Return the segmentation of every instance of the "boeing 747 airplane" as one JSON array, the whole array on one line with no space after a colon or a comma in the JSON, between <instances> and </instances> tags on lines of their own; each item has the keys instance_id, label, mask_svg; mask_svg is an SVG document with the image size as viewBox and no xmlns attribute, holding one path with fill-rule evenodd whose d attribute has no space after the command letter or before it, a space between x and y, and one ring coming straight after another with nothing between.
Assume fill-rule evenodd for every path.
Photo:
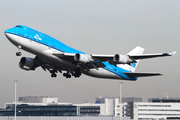
<instances>
[{"instance_id":1,"label":"boeing 747 airplane","mask_svg":"<svg viewBox=\"0 0 180 120\"><path fill-rule=\"evenodd\" d=\"M173 56L176 52L176 51L169 53L143 54L144 48L138 46L125 55L118 54L112 55L92 54L88 54L75 49L68 46L59 41L54 38L43 33L22 25L18 25L5 31L5 34L9 41L16 46L19 50L19 52L15 52L17 56L21 56L21 49L31 53L35 55L35 58L23 57L20 59L19 66L21 69L29 71L30 70L34 70L38 67L42 67L42 69L51 73L51 77L56 77L58 72L62 73L63 71L63 76L70 79L73 75L75 78L80 77L82 73L93 77L102 78L114 79L129 80L135 81L139 77L156 76L162 74L156 73L135 73L139 60L143 59L147 59L156 57Z\"/></svg>"}]
</instances>

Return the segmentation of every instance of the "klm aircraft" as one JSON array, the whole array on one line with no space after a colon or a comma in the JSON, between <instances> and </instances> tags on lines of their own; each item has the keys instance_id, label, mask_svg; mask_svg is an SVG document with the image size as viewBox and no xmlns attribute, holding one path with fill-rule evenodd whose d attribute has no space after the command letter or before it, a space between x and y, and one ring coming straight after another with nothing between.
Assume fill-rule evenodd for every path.
<instances>
[{"instance_id":1,"label":"klm aircraft","mask_svg":"<svg viewBox=\"0 0 180 120\"><path fill-rule=\"evenodd\" d=\"M56 77L58 72L63 73L63 76L70 79L72 75L76 78L80 77L82 73L83 74L94 77L101 78L129 80L135 81L139 77L156 76L162 74L156 73L135 73L139 60L157 57L172 56L176 53L176 51L169 53L143 54L144 48L138 46L125 55L118 54L112 55L90 54L85 53L70 47L57 40L54 38L43 33L22 25L18 25L5 31L5 34L9 41L16 46L20 50L16 54L17 56L21 56L21 49L31 53L35 55L35 58L23 57L20 59L19 66L21 69L29 71L30 70L34 70L38 67L42 67L42 69L51 73L51 77Z\"/></svg>"}]
</instances>

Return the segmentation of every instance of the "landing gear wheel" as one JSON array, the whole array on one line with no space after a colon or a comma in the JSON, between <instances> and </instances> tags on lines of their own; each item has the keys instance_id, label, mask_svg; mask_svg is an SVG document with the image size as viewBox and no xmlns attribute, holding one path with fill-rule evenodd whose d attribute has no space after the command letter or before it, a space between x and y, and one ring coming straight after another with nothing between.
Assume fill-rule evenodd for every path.
<instances>
[{"instance_id":1,"label":"landing gear wheel","mask_svg":"<svg viewBox=\"0 0 180 120\"><path fill-rule=\"evenodd\" d=\"M63 76L67 78L71 78L71 75L68 73L63 73Z\"/></svg>"},{"instance_id":2,"label":"landing gear wheel","mask_svg":"<svg viewBox=\"0 0 180 120\"><path fill-rule=\"evenodd\" d=\"M16 52L16 56L21 56L21 52Z\"/></svg>"},{"instance_id":3,"label":"landing gear wheel","mask_svg":"<svg viewBox=\"0 0 180 120\"><path fill-rule=\"evenodd\" d=\"M76 78L81 76L80 68L76 68L75 70L74 77Z\"/></svg>"},{"instance_id":4,"label":"landing gear wheel","mask_svg":"<svg viewBox=\"0 0 180 120\"><path fill-rule=\"evenodd\" d=\"M76 78L81 76L81 73L80 72L76 72L74 75L75 79Z\"/></svg>"},{"instance_id":5,"label":"landing gear wheel","mask_svg":"<svg viewBox=\"0 0 180 120\"><path fill-rule=\"evenodd\" d=\"M57 73L56 75L57 71L57 70L52 69L48 71L51 73L51 77L54 78L52 77L57 77Z\"/></svg>"},{"instance_id":6,"label":"landing gear wheel","mask_svg":"<svg viewBox=\"0 0 180 120\"><path fill-rule=\"evenodd\" d=\"M52 79L53 77L57 77L57 75L53 73L54 74L51 74Z\"/></svg>"},{"instance_id":7,"label":"landing gear wheel","mask_svg":"<svg viewBox=\"0 0 180 120\"><path fill-rule=\"evenodd\" d=\"M51 71L49 72L53 74L53 70L49 70Z\"/></svg>"},{"instance_id":8,"label":"landing gear wheel","mask_svg":"<svg viewBox=\"0 0 180 120\"><path fill-rule=\"evenodd\" d=\"M68 74L68 78L71 78L71 76L72 75Z\"/></svg>"},{"instance_id":9,"label":"landing gear wheel","mask_svg":"<svg viewBox=\"0 0 180 120\"><path fill-rule=\"evenodd\" d=\"M66 77L66 73L63 73L63 76Z\"/></svg>"},{"instance_id":10,"label":"landing gear wheel","mask_svg":"<svg viewBox=\"0 0 180 120\"><path fill-rule=\"evenodd\" d=\"M56 73L55 75L54 73L54 77L57 77Z\"/></svg>"}]
</instances>

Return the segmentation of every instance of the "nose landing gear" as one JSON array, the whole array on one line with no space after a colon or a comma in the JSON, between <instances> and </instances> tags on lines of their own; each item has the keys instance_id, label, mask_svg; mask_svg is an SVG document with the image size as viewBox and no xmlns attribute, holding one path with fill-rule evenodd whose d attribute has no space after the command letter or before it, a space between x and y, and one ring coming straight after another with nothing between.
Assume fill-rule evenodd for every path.
<instances>
[{"instance_id":1,"label":"nose landing gear","mask_svg":"<svg viewBox=\"0 0 180 120\"><path fill-rule=\"evenodd\" d=\"M16 47L18 48L19 52L16 52L16 56L21 56L23 54L20 52L21 46Z\"/></svg>"},{"instance_id":2,"label":"nose landing gear","mask_svg":"<svg viewBox=\"0 0 180 120\"><path fill-rule=\"evenodd\" d=\"M21 56L23 54L20 52L16 52L16 56Z\"/></svg>"}]
</instances>

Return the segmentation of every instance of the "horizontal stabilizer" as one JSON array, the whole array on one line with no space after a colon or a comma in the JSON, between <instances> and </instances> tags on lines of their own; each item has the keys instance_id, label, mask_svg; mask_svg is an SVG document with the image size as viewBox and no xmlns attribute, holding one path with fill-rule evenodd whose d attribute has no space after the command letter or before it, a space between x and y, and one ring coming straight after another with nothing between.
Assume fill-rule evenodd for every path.
<instances>
[{"instance_id":1,"label":"horizontal stabilizer","mask_svg":"<svg viewBox=\"0 0 180 120\"><path fill-rule=\"evenodd\" d=\"M124 74L130 77L143 77L156 76L163 75L159 73L132 73L124 72Z\"/></svg>"},{"instance_id":2,"label":"horizontal stabilizer","mask_svg":"<svg viewBox=\"0 0 180 120\"><path fill-rule=\"evenodd\" d=\"M172 56L173 56L178 52L174 51L170 53L162 53L148 54L134 55L130 55L128 56L132 59L146 59L158 57Z\"/></svg>"}]
</instances>

